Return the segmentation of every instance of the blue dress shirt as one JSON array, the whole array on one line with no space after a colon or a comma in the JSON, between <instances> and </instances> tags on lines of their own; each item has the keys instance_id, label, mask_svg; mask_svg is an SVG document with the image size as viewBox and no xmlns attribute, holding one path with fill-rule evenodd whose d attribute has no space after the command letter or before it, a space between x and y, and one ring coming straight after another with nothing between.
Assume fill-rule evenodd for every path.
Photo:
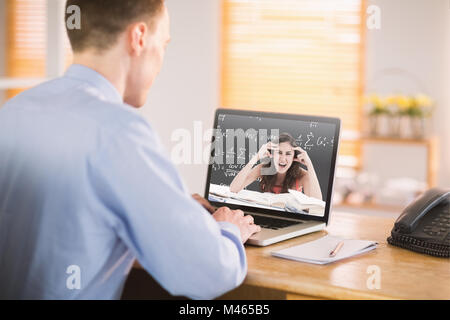
<instances>
[{"instance_id":1,"label":"blue dress shirt","mask_svg":"<svg viewBox=\"0 0 450 320\"><path fill-rule=\"evenodd\" d=\"M205 209L191 197L153 129L132 107L124 104L117 90L103 76L91 69L80 65L72 65L63 77L45 83L22 93L5 104L0 110L0 299L120 299L124 283L135 259L170 293L198 299L215 298L242 283L247 271L246 257L237 226L225 222L217 223Z\"/></svg>"}]
</instances>

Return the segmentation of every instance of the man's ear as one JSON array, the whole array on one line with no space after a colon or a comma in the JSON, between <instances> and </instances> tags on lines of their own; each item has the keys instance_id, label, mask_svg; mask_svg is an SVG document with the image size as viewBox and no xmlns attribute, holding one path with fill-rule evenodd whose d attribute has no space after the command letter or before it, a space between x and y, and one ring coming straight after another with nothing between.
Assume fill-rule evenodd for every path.
<instances>
[{"instance_id":1,"label":"man's ear","mask_svg":"<svg viewBox=\"0 0 450 320\"><path fill-rule=\"evenodd\" d=\"M137 22L139 23L132 24L129 29L129 47L131 55L136 56L140 56L144 48L146 47L148 28L147 24L143 22Z\"/></svg>"}]
</instances>

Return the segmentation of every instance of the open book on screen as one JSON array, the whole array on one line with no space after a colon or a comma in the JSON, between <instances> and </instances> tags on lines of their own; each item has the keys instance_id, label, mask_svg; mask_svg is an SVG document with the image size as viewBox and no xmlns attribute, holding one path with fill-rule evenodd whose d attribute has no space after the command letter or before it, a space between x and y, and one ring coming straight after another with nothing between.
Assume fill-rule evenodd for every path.
<instances>
[{"instance_id":1,"label":"open book on screen","mask_svg":"<svg viewBox=\"0 0 450 320\"><path fill-rule=\"evenodd\" d=\"M224 186L211 184L209 192L213 195L225 198L229 198L246 202L269 206L284 209L288 209L288 211L297 211L299 212L306 209L315 209L322 212L325 208L325 202L319 199L315 199L295 190L291 190L287 193L282 193L278 194L267 192L264 193L245 189L237 193L233 193L230 191L228 186Z\"/></svg>"}]
</instances>

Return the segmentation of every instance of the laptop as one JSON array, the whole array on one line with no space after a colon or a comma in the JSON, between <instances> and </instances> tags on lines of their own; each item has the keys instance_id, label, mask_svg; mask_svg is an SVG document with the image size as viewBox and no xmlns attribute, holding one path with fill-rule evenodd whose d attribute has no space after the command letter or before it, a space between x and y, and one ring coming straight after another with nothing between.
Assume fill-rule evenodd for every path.
<instances>
[{"instance_id":1,"label":"laptop","mask_svg":"<svg viewBox=\"0 0 450 320\"><path fill-rule=\"evenodd\" d=\"M329 221L337 155L339 144L341 121L337 118L293 114L260 112L228 109L216 109L211 145L211 156L208 168L205 195L214 207L226 206L232 209L240 209L254 218L255 223L261 226L261 231L251 236L246 243L258 246L265 246L285 240L324 229Z\"/></svg>"}]
</instances>

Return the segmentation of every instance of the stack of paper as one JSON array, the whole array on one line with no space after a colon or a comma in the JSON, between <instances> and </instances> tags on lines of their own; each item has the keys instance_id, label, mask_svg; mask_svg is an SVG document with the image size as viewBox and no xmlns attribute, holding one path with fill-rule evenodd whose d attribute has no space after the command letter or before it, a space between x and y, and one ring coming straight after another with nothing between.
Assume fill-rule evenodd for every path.
<instances>
[{"instance_id":1,"label":"stack of paper","mask_svg":"<svg viewBox=\"0 0 450 320\"><path fill-rule=\"evenodd\" d=\"M246 201L259 204L264 205L281 208L285 208L287 202L290 198L290 194L286 193L282 194L266 193L257 192L248 190L242 190L238 193L232 194L229 196L234 199Z\"/></svg>"},{"instance_id":2,"label":"stack of paper","mask_svg":"<svg viewBox=\"0 0 450 320\"><path fill-rule=\"evenodd\" d=\"M224 186L215 184L210 184L209 193L217 196L226 198L230 197L230 193L231 193L228 186Z\"/></svg>"},{"instance_id":3,"label":"stack of paper","mask_svg":"<svg viewBox=\"0 0 450 320\"><path fill-rule=\"evenodd\" d=\"M308 196L301 192L295 190L289 189L289 193L293 195L296 200L302 205L309 208L313 207L325 208L325 202L319 199L314 198Z\"/></svg>"},{"instance_id":4,"label":"stack of paper","mask_svg":"<svg viewBox=\"0 0 450 320\"><path fill-rule=\"evenodd\" d=\"M224 186L212 184L211 183L209 191L210 195L216 196L224 198L229 198L246 202L251 203L284 209L288 211L295 212L304 213L303 210L308 209L310 214L323 215L325 207L325 202L319 199L315 199L295 190L289 190L289 193L282 193L278 194L267 192L263 193L244 189L237 193L232 193L228 186Z\"/></svg>"},{"instance_id":5,"label":"stack of paper","mask_svg":"<svg viewBox=\"0 0 450 320\"><path fill-rule=\"evenodd\" d=\"M375 249L377 245L377 242L364 240L350 240L328 235L317 240L285 249L272 252L272 255L277 257L315 264L325 264L333 262L358 255ZM330 257L330 254L342 240L344 244L334 257Z\"/></svg>"}]
</instances>

